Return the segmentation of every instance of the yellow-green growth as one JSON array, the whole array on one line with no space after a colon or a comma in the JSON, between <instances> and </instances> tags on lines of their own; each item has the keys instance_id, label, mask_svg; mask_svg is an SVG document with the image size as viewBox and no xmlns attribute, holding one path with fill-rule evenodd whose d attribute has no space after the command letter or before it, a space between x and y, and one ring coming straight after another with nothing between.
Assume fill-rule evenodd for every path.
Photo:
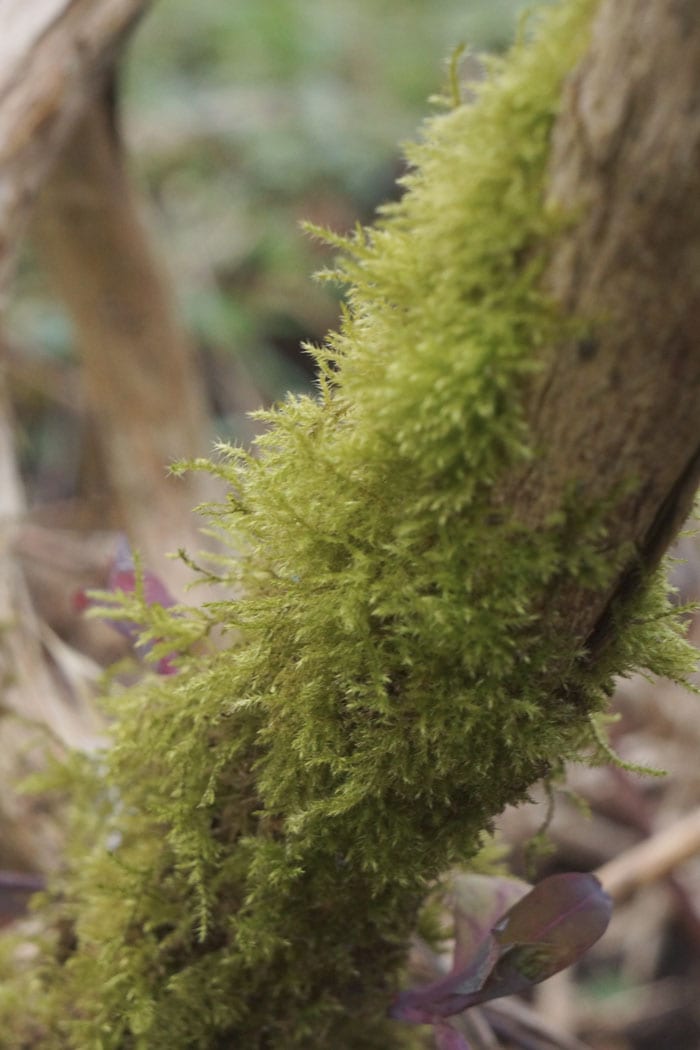
<instances>
[{"instance_id":1,"label":"yellow-green growth","mask_svg":"<svg viewBox=\"0 0 700 1050\"><path fill-rule=\"evenodd\" d=\"M61 910L76 924L77 944L31 979L42 1045L84 1050L336 1047L386 1050L410 1037L385 1013L426 886L452 864L470 858L491 818L590 736L589 715L602 707L613 677L641 667L680 675L690 664L658 580L644 590L601 665L584 672L563 636L542 629L535 614L553 577L601 584L611 568L598 554L587 507L535 535L488 516L490 493L505 471L531 454L521 406L523 384L562 325L538 289L555 225L544 207L545 168L562 79L585 47L594 0L575 0L549 14L537 36L492 67L474 102L429 122L399 203L387 207L379 223L346 243L340 271L350 290L343 328L316 352L321 374L318 398L292 398L273 412L256 458L228 449L214 468L230 485L227 501L211 513L235 553L222 569L244 598L222 602L152 626L167 653L216 625L231 631L228 651L185 659L177 677L150 679L114 699L114 747L99 759L78 761L65 777L91 814L79 824ZM5 1031L19 1031L18 997L6 992ZM565 700L572 686L580 699L575 708Z\"/></svg>"}]
</instances>

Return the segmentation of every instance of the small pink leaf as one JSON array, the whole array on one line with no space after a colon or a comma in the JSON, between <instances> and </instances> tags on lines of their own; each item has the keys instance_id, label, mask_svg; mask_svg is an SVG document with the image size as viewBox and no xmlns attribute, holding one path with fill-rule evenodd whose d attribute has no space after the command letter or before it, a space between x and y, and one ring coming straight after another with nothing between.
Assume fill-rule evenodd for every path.
<instances>
[{"instance_id":1,"label":"small pink leaf","mask_svg":"<svg viewBox=\"0 0 700 1050\"><path fill-rule=\"evenodd\" d=\"M119 539L112 566L108 577L106 590L115 595L113 601L109 595L93 598L82 589L75 595L74 602L76 609L82 612L91 607L102 609L107 613L113 609L116 614L121 609L119 594L128 595L135 593L139 577L136 570L132 551L126 536L122 535ZM142 657L147 655L153 647L153 642L139 642L144 624L124 617L104 615L103 620L126 638ZM175 604L175 600L158 576L145 569L140 575L144 600L147 605L159 605L167 609ZM168 675L176 673L177 669L172 662L177 654L171 652L156 663L157 674Z\"/></svg>"}]
</instances>

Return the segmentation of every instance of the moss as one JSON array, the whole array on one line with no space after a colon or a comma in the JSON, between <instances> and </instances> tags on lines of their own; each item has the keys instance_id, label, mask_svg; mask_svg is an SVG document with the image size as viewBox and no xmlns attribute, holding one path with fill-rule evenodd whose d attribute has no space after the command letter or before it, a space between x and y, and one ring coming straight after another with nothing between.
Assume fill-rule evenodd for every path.
<instances>
[{"instance_id":1,"label":"moss","mask_svg":"<svg viewBox=\"0 0 700 1050\"><path fill-rule=\"evenodd\" d=\"M42 1045L85 1050L340 1047L397 1047L416 1037L386 1018L386 1009L427 885L451 865L473 856L483 830L504 805L523 798L530 784L591 740L589 716L603 707L614 676L642 668L681 675L691 664L657 579L639 594L598 664L582 663L577 641L541 618L542 601L554 579L600 588L616 567L599 553L600 529L592 509L566 505L539 534L492 514L491 493L505 473L532 455L522 409L526 380L564 324L540 292L539 280L558 223L543 204L548 143L563 77L583 50L594 0L575 0L549 14L532 41L519 44L477 89L476 100L429 121L421 144L412 147L404 197L344 245L338 275L350 286L343 328L315 353L320 369L318 397L291 398L273 411L255 457L227 448L211 468L226 479L229 496L209 513L233 553L222 564L223 582L243 595L174 617L150 613L163 652L186 650L215 626L229 633L228 649L183 657L178 676L148 679L114 698L114 745L105 755L74 760L69 777L76 800L95 810L77 825L60 910L75 926L77 944L66 957L43 965L33 1024L43 1025Z\"/></svg>"}]
</instances>

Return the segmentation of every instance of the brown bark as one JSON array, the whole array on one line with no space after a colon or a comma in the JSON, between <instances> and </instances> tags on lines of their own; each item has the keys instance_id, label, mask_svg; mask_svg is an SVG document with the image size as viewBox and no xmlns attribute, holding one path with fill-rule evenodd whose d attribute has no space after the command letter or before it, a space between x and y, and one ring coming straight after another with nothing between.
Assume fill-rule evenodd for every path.
<instances>
[{"instance_id":1,"label":"brown bark","mask_svg":"<svg viewBox=\"0 0 700 1050\"><path fill-rule=\"evenodd\" d=\"M48 726L55 735L74 746L82 746L95 739L97 722L76 696L72 705L64 704L45 664L39 625L32 607L24 578L13 550L14 540L25 510L24 496L16 464L11 415L0 372L0 680L2 687L0 698L0 727L3 713L12 712L37 723ZM7 765L13 761L8 749L0 748L3 760L0 764L0 781Z\"/></svg>"},{"instance_id":2,"label":"brown bark","mask_svg":"<svg viewBox=\"0 0 700 1050\"><path fill-rule=\"evenodd\" d=\"M100 81L105 69L110 67L126 34L147 5L146 0L0 0L0 193L0 294L6 284L20 232L28 216L33 201L54 160Z\"/></svg>"},{"instance_id":3,"label":"brown bark","mask_svg":"<svg viewBox=\"0 0 700 1050\"><path fill-rule=\"evenodd\" d=\"M0 218L0 295L9 275L17 241L42 185L44 189L36 231L53 279L73 318L84 360L85 385L119 518L150 563L178 586L186 571L163 555L180 545L197 548L191 507L205 496L198 481L179 482L167 476L167 463L208 450L208 423L201 382L169 296L167 283L149 247L123 165L106 96L112 82L112 71L127 33L149 0L25 0L0 0Z\"/></svg>"},{"instance_id":4,"label":"brown bark","mask_svg":"<svg viewBox=\"0 0 700 1050\"><path fill-rule=\"evenodd\" d=\"M20 236L40 187L56 157L110 65L126 33L148 0L0 0L0 301L5 294ZM33 869L52 866L59 853L60 836L51 806L14 794L11 787L37 768L44 758L43 736L32 725L42 725L71 747L93 746L100 731L99 720L89 705L84 673L74 671L78 655L64 651L56 638L45 632L34 611L13 547L26 510L16 459L10 408L0 373L0 678L3 683L0 710L0 823L2 843L0 865Z\"/></svg>"},{"instance_id":5,"label":"brown bark","mask_svg":"<svg viewBox=\"0 0 700 1050\"><path fill-rule=\"evenodd\" d=\"M149 562L171 579L178 563L163 561L164 553L180 546L198 547L191 508L205 496L197 479L180 480L167 476L169 462L207 452L209 427L202 380L173 305L165 276L150 247L122 158L109 100L103 95L92 103L56 164L40 197L33 232L54 286L72 317L82 358L87 399L122 522Z\"/></svg>"},{"instance_id":6,"label":"brown bark","mask_svg":"<svg viewBox=\"0 0 700 1050\"><path fill-rule=\"evenodd\" d=\"M633 590L644 571L655 565L689 513L700 476L700 8L694 0L603 0L596 18L589 52L567 83L554 135L550 173L551 204L575 218L558 243L546 284L567 315L593 320L588 332L552 349L528 399L529 417L540 455L510 486L505 500L522 520L537 528L561 505L562 492L574 492L584 507L611 503L603 519L608 531L605 550L627 553L618 575L606 592L567 588L551 597L572 632L595 656L610 635L612 608Z\"/></svg>"}]
</instances>

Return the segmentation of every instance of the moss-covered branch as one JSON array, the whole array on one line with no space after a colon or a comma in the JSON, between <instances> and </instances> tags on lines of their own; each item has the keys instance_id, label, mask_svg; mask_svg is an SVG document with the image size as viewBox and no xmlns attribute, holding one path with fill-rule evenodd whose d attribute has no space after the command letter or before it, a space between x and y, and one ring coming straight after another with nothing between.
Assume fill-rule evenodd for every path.
<instances>
[{"instance_id":1,"label":"moss-covered branch","mask_svg":"<svg viewBox=\"0 0 700 1050\"><path fill-rule=\"evenodd\" d=\"M401 201L345 246L339 274L349 285L349 308L342 329L319 351L320 396L289 400L273 413L256 457L225 449L216 469L229 481L229 499L211 513L235 552L224 572L241 596L177 619L153 614L153 631L167 652L183 650L215 624L230 631L231 647L214 655L183 656L181 672L165 680L149 679L115 699L114 746L97 760L78 760L66 778L90 815L79 820L60 913L74 923L76 940L19 992L6 985L3 1024L20 1046L29 1023L41 1034L33 1045L118 1050L328 1047L368 1049L404 1045L410 1036L385 1014L425 889L451 864L469 860L491 819L550 769L587 746L590 715L604 706L614 676L641 668L681 677L694 662L669 611L663 579L648 575L645 537L660 534L664 497L678 486L685 464L659 475L647 427L632 427L617 388L636 375L632 361L614 378L614 357L631 308L630 300L575 296L594 261L576 239L591 215L565 192L553 208L548 191L551 142L565 78L587 48L595 0L574 0L549 14L535 39L492 68L473 105L461 106L428 123ZM551 394L568 360L609 359L608 387L599 378L597 427L619 435L614 465L566 438L582 432L575 402L563 399L559 416ZM644 387L657 441L667 441L674 423L657 404L663 384L651 369ZM619 526L648 489L642 446L655 465L649 516L639 534ZM697 384L698 356L687 341L674 359L678 382ZM640 439L633 470L617 461ZM577 258L571 295L562 273Z\"/></svg>"}]
</instances>

